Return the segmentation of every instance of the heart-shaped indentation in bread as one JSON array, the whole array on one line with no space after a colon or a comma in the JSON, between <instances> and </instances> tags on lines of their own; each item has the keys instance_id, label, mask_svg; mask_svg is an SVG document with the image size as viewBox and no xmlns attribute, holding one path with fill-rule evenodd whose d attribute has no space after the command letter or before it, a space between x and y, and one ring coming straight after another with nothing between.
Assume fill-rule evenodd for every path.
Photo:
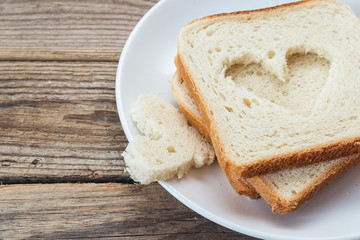
<instances>
[{"instance_id":1,"label":"heart-shaped indentation in bread","mask_svg":"<svg viewBox=\"0 0 360 240\"><path fill-rule=\"evenodd\" d=\"M278 77L267 71L263 67L260 63L250 63L238 62L228 67L225 73L225 77L231 77L237 86L241 86L245 87L261 98L265 98L272 102L288 109L296 113L307 117L311 112L327 79L331 62L315 53L310 52L306 53L302 52L288 54L286 57L287 68L286 73L285 82L281 81Z\"/></svg>"}]
</instances>

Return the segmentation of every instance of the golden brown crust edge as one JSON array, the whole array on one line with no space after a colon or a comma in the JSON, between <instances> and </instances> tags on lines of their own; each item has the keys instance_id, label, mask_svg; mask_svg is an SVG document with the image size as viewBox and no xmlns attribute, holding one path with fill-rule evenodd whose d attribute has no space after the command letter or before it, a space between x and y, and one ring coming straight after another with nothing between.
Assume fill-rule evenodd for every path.
<instances>
[{"instance_id":1,"label":"golden brown crust edge","mask_svg":"<svg viewBox=\"0 0 360 240\"><path fill-rule=\"evenodd\" d=\"M263 199L269 204L273 212L278 212L281 214L286 214L292 212L296 210L303 204L310 200L314 195L336 179L342 175L350 169L355 166L360 162L360 154L353 154L353 155L346 157L342 160L319 176L314 182L301 192L302 193L297 194L297 197L289 201L276 194L275 189L261 176L255 176L247 179L252 185L260 194Z\"/></svg>"},{"instance_id":2,"label":"golden brown crust edge","mask_svg":"<svg viewBox=\"0 0 360 240\"><path fill-rule=\"evenodd\" d=\"M331 160L346 156L349 156L355 154L360 153L360 136L355 138L344 139L338 142L331 142L325 145L319 145L314 147L310 149L306 149L293 153L285 154L272 157L253 164L246 169L242 174L244 177L248 178L253 176L262 175L267 173L274 172L284 169L288 169L305 166L310 164L322 162Z\"/></svg>"},{"instance_id":3,"label":"golden brown crust edge","mask_svg":"<svg viewBox=\"0 0 360 240\"><path fill-rule=\"evenodd\" d=\"M206 128L206 127L200 119L189 109L187 107L181 100L182 99L179 95L181 94L177 88L174 83L176 81L177 75L179 73L175 73L172 79L171 86L171 91L174 98L178 104L181 111L186 118L211 144L211 139Z\"/></svg>"},{"instance_id":4,"label":"golden brown crust edge","mask_svg":"<svg viewBox=\"0 0 360 240\"><path fill-rule=\"evenodd\" d=\"M287 11L290 9L299 5L314 4L320 2L330 2L340 4L333 0L304 0L295 2L289 3L287 3L271 7L264 8L251 10L240 11L225 13L214 14L209 16L206 16L202 18L196 19L188 23L188 25L189 25L198 21L203 20L208 20L216 18L226 17L233 16L237 16L241 15L242 16L248 20L252 20L259 16L261 14L266 14L273 11Z\"/></svg>"},{"instance_id":5,"label":"golden brown crust edge","mask_svg":"<svg viewBox=\"0 0 360 240\"><path fill-rule=\"evenodd\" d=\"M236 171L231 171L231 168L228 172L228 173L225 174L230 184L235 191L239 194L244 195L252 199L256 199L260 198L260 195L251 184L238 175Z\"/></svg>"}]
</instances>

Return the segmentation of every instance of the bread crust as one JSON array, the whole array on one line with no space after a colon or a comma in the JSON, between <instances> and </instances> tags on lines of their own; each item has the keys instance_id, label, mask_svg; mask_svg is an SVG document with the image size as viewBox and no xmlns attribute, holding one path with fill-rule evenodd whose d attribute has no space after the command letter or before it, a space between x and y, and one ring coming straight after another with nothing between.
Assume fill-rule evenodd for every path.
<instances>
[{"instance_id":1,"label":"bread crust","mask_svg":"<svg viewBox=\"0 0 360 240\"><path fill-rule=\"evenodd\" d=\"M211 143L211 139L206 128L206 124L205 126L202 121L185 105L181 99L180 94L181 94L176 87L174 83L176 80L178 73L176 72L172 78L171 89L172 94L178 104L181 111L186 118L207 140Z\"/></svg>"},{"instance_id":2,"label":"bread crust","mask_svg":"<svg viewBox=\"0 0 360 240\"><path fill-rule=\"evenodd\" d=\"M224 17L235 16L239 16L239 15L243 16L247 21L255 19L261 15L259 14L265 14L273 12L275 10L279 12L284 12L289 11L293 8L299 5L310 4L317 2L330 2L338 4L335 0L303 0L301 1L293 2L266 8L250 10L241 11L237 11L228 13L223 13L215 14L201 18L193 20L186 25L188 25L192 24L198 21L207 20ZM252 16L247 16L250 15Z\"/></svg>"},{"instance_id":3,"label":"bread crust","mask_svg":"<svg viewBox=\"0 0 360 240\"><path fill-rule=\"evenodd\" d=\"M250 177L278 171L282 169L288 169L305 166L310 164L322 162L342 157L360 153L360 136L355 138L350 138L337 142L334 141L324 145L319 145L314 147L310 149L306 149L293 153L285 154L272 157L258 162L248 167L246 171L244 171L242 175L247 178Z\"/></svg>"},{"instance_id":4,"label":"bread crust","mask_svg":"<svg viewBox=\"0 0 360 240\"><path fill-rule=\"evenodd\" d=\"M360 154L354 154L344 158L344 160L339 162L326 171L324 172L302 191L296 194L296 197L290 200L284 198L276 193L276 190L265 180L263 176L255 176L247 179L255 188L259 192L261 196L271 207L273 212L278 212L281 214L286 214L294 211L310 199L318 192L328 185L330 183L350 169L355 166L360 162Z\"/></svg>"},{"instance_id":5,"label":"bread crust","mask_svg":"<svg viewBox=\"0 0 360 240\"><path fill-rule=\"evenodd\" d=\"M233 162L225 151L225 147L219 136L219 130L214 121L211 110L207 106L201 93L194 82L194 78L188 70L188 68L180 52L178 52L175 63L181 77L184 81L191 95L199 109L205 125L208 126L210 136L220 165L226 174L232 174L236 171L238 175L244 178L255 176L278 171L284 169L289 169L303 166L311 164L330 160L358 153L360 153L360 137L353 137L331 142L325 144L314 146L311 148L299 150L296 152L288 153L270 157L249 165ZM203 19L214 19L231 16L259 17L260 14L266 14L275 11L290 11L293 7L302 5L313 4L320 2L336 2L331 0L308 0L257 10L219 14L202 18ZM202 20L199 19L192 22Z\"/></svg>"}]
</instances>

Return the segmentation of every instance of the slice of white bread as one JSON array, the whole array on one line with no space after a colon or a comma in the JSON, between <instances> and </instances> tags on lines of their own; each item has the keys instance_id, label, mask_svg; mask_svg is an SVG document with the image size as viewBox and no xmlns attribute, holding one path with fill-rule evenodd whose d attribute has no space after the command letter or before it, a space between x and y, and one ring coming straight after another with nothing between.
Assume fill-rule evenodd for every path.
<instances>
[{"instance_id":1,"label":"slice of white bread","mask_svg":"<svg viewBox=\"0 0 360 240\"><path fill-rule=\"evenodd\" d=\"M209 165L214 161L215 155L212 147L206 140L193 126L189 125L186 119L180 111L168 102L152 95L144 95L140 96L132 110L131 116L137 127L143 135L135 138L134 141L130 142L122 155L127 166L126 170L130 173L131 177L136 181L144 184L148 184L155 181L166 180L177 176L180 178L189 171L192 166L199 168L205 164Z\"/></svg>"},{"instance_id":2,"label":"slice of white bread","mask_svg":"<svg viewBox=\"0 0 360 240\"><path fill-rule=\"evenodd\" d=\"M360 94L360 21L348 6L331 0L310 0L259 10L215 15L192 21L183 28L178 37L178 52L175 63L195 102L208 129L220 165L227 175L233 175L233 171L244 177L248 177L329 160L360 152ZM265 74L269 81L259 82L234 81L233 69L243 66L260 71L245 73L250 75Z\"/></svg>"},{"instance_id":3,"label":"slice of white bread","mask_svg":"<svg viewBox=\"0 0 360 240\"><path fill-rule=\"evenodd\" d=\"M200 133L206 137L209 142L212 142L209 135L209 131L202 120L201 116L196 105L185 85L177 71L173 76L171 82L171 91L174 98L178 104L180 109L185 116L190 122L194 126L198 129ZM235 176L226 175L231 185L236 192L240 194L245 195L253 199L259 198L259 194L256 191L251 185L247 183L246 179L239 176Z\"/></svg>"},{"instance_id":4,"label":"slice of white bread","mask_svg":"<svg viewBox=\"0 0 360 240\"><path fill-rule=\"evenodd\" d=\"M240 192L246 195L254 195L258 193L268 202L271 207L273 212L278 212L283 214L292 212L298 208L304 203L310 199L319 191L346 171L360 162L360 155L357 154L321 163L317 163L302 167L291 169L281 170L275 173L252 177L243 182L244 186L239 184L232 187L238 192L240 187ZM205 135L207 135L207 129L202 120L199 112L186 87L179 74L175 73L171 82L171 87L173 95L185 117ZM231 184L235 180L228 177Z\"/></svg>"}]
</instances>

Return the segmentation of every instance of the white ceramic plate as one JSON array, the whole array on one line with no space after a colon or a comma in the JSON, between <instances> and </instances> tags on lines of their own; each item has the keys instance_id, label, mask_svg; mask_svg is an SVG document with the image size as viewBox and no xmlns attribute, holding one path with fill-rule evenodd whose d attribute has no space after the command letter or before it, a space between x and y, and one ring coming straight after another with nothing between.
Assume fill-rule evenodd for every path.
<instances>
[{"instance_id":1,"label":"white ceramic plate","mask_svg":"<svg viewBox=\"0 0 360 240\"><path fill-rule=\"evenodd\" d=\"M232 190L220 168L216 163L211 166L193 170L181 180L173 180L159 183L171 194L187 206L205 217L219 224L236 231L256 237L268 239L360 239L360 167L355 168L318 194L308 203L295 212L287 215L272 214L269 208L264 200L252 200L238 195ZM118 66L116 81L116 96L118 111L125 134L130 141L139 134L130 117L130 110L139 95L143 93L153 93L176 104L171 96L169 80L175 71L175 67L173 61L176 54L176 43L177 35L181 27L193 19L216 13L255 9L277 5L291 1L269 0L258 0L254 1L238 0L162 0L151 9L141 20L134 29L124 47ZM360 1L352 0L343 1L351 6L359 17L360 11Z\"/></svg>"}]
</instances>

